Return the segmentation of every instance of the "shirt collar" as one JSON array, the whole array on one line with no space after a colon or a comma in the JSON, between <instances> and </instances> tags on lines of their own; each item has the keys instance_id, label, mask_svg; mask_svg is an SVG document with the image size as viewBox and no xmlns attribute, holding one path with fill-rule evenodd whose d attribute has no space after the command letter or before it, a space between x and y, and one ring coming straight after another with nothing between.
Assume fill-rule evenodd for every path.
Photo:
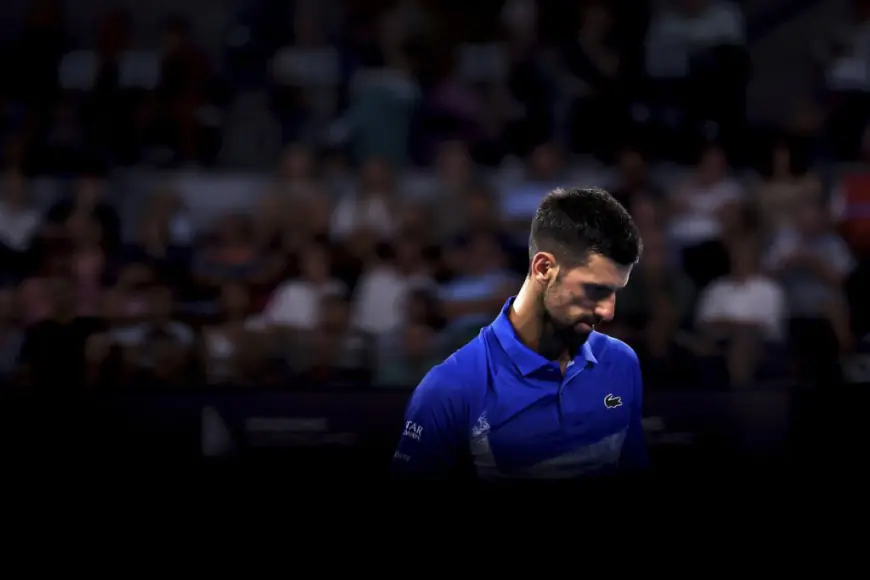
<instances>
[{"instance_id":1,"label":"shirt collar","mask_svg":"<svg viewBox=\"0 0 870 580\"><path fill-rule=\"evenodd\" d=\"M552 362L529 348L519 340L515 330L509 319L509 313L515 297L511 297L507 300L500 313L491 326L499 343L523 376L528 376ZM585 365L590 364L597 364L597 360L593 353L588 339L574 358L574 363L581 362Z\"/></svg>"}]
</instances>

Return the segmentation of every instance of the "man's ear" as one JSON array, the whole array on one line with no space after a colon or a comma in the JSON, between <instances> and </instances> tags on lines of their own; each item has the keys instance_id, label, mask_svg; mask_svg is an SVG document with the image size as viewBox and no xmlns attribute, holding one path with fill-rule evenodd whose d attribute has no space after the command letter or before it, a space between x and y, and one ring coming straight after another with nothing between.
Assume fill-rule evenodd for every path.
<instances>
[{"instance_id":1,"label":"man's ear","mask_svg":"<svg viewBox=\"0 0 870 580\"><path fill-rule=\"evenodd\" d=\"M532 278L541 285L546 286L558 275L558 265L553 254L546 252L539 252L532 257L530 270Z\"/></svg>"}]
</instances>

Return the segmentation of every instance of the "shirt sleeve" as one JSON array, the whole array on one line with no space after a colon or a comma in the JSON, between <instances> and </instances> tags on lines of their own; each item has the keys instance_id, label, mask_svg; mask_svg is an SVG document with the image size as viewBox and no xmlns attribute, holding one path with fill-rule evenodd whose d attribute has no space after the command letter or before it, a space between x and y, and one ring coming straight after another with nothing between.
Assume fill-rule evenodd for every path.
<instances>
[{"instance_id":1,"label":"shirt sleeve","mask_svg":"<svg viewBox=\"0 0 870 580\"><path fill-rule=\"evenodd\" d=\"M392 462L392 473L402 476L445 476L454 472L461 463L464 436L468 428L463 419L466 415L461 378L449 361L432 369L414 391L406 410L400 438Z\"/></svg>"},{"instance_id":2,"label":"shirt sleeve","mask_svg":"<svg viewBox=\"0 0 870 580\"><path fill-rule=\"evenodd\" d=\"M644 469L649 466L648 455L642 422L643 404L643 394L642 379L639 362L635 356L633 363L632 377L634 391L630 413L629 424L626 438L620 458L620 470L630 472Z\"/></svg>"}]
</instances>

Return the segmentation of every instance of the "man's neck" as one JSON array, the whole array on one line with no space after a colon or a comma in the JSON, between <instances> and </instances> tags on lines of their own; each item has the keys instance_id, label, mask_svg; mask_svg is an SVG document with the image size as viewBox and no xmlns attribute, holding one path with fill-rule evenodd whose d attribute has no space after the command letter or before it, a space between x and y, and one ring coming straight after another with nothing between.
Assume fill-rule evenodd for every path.
<instances>
[{"instance_id":1,"label":"man's neck","mask_svg":"<svg viewBox=\"0 0 870 580\"><path fill-rule=\"evenodd\" d=\"M543 340L546 329L544 325L543 318L538 301L531 286L533 283L530 278L527 278L515 299L508 314L509 319L520 341L534 351L551 360L557 360L564 362L570 360L572 355L569 348L555 340Z\"/></svg>"},{"instance_id":2,"label":"man's neck","mask_svg":"<svg viewBox=\"0 0 870 580\"><path fill-rule=\"evenodd\" d=\"M542 331L542 318L538 310L538 306L530 286L531 280L527 278L511 306L508 317L520 341L533 350L537 351L540 346L540 342Z\"/></svg>"}]
</instances>

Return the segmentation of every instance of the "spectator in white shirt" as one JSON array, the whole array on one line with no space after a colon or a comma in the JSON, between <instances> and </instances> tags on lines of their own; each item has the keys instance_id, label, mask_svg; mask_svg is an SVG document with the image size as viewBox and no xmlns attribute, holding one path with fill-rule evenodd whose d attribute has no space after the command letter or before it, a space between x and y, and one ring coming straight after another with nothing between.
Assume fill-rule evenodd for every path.
<instances>
[{"instance_id":1,"label":"spectator in white shirt","mask_svg":"<svg viewBox=\"0 0 870 580\"><path fill-rule=\"evenodd\" d=\"M270 352L265 334L260 330L258 322L250 316L250 292L246 285L236 282L230 282L222 285L220 297L220 316L216 324L205 326L202 330L200 345L200 354L206 380L211 384L247 384L260 382L269 371L268 361Z\"/></svg>"},{"instance_id":2,"label":"spectator in white shirt","mask_svg":"<svg viewBox=\"0 0 870 580\"><path fill-rule=\"evenodd\" d=\"M650 27L647 38L647 71L651 76L659 78L682 78L688 74L691 58L704 50L725 45L742 45L745 41L745 23L739 8L731 2L712 0L682 0L677 8L666 8L656 15Z\"/></svg>"},{"instance_id":3,"label":"spectator in white shirt","mask_svg":"<svg viewBox=\"0 0 870 580\"><path fill-rule=\"evenodd\" d=\"M0 253L9 270L9 263L14 268L20 263L22 256L29 246L41 222L40 213L29 207L27 182L24 176L19 173L13 172L5 176L2 185L2 196L0 196Z\"/></svg>"},{"instance_id":4,"label":"spectator in white shirt","mask_svg":"<svg viewBox=\"0 0 870 580\"><path fill-rule=\"evenodd\" d=\"M174 307L172 291L168 287L156 286L147 293L147 319L137 325L116 328L110 331L109 336L112 342L121 348L127 370L137 375L153 373L161 362L168 363L165 357L158 356L156 345L159 337L172 342L173 347L171 351L174 363L172 366L180 371L186 367L190 361L195 338L192 329L186 324L174 318Z\"/></svg>"},{"instance_id":5,"label":"spectator in white shirt","mask_svg":"<svg viewBox=\"0 0 870 580\"><path fill-rule=\"evenodd\" d=\"M423 247L419 240L406 236L396 241L394 256L385 256L363 275L357 289L353 309L353 320L358 329L376 336L381 336L398 330L405 325L409 294L415 290L435 287L427 263L423 255Z\"/></svg>"},{"instance_id":6,"label":"spectator in white shirt","mask_svg":"<svg viewBox=\"0 0 870 580\"><path fill-rule=\"evenodd\" d=\"M731 272L728 276L717 279L705 289L700 298L696 315L696 322L707 345L715 345L713 352L722 352L732 384L744 384L754 379L766 356L776 349L784 340L787 311L784 291L775 280L760 273L758 253L753 239L745 239L731 247Z\"/></svg>"},{"instance_id":7,"label":"spectator in white shirt","mask_svg":"<svg viewBox=\"0 0 870 580\"><path fill-rule=\"evenodd\" d=\"M329 250L324 245L312 244L301 252L301 277L284 282L276 289L268 303L263 314L263 320L266 325L301 330L314 330L320 322L320 306L325 295L346 292L345 285L331 276L331 262Z\"/></svg>"},{"instance_id":8,"label":"spectator in white shirt","mask_svg":"<svg viewBox=\"0 0 870 580\"><path fill-rule=\"evenodd\" d=\"M395 184L391 167L381 159L374 158L367 161L361 169L360 186L358 191L344 196L339 202L333 214L330 234L336 239L341 240L347 239L360 230L368 230L381 237L389 237L393 232L393 217L392 206Z\"/></svg>"},{"instance_id":9,"label":"spectator in white shirt","mask_svg":"<svg viewBox=\"0 0 870 580\"><path fill-rule=\"evenodd\" d=\"M779 231L764 259L768 272L782 283L787 299L790 319L789 332L791 344L802 378L812 378L813 382L829 384L840 379L839 360L841 353L850 351L853 341L849 318L849 311L844 292L844 283L856 265L848 246L832 228L822 200L807 199L795 211L793 229Z\"/></svg>"},{"instance_id":10,"label":"spectator in white shirt","mask_svg":"<svg viewBox=\"0 0 870 580\"><path fill-rule=\"evenodd\" d=\"M723 151L718 145L710 145L703 153L692 175L671 194L669 201L670 216L669 235L681 249L685 270L698 288L702 288L714 279L725 274L728 269L728 260L723 238L727 227L740 212L745 192L738 182L728 176L728 163Z\"/></svg>"}]
</instances>

